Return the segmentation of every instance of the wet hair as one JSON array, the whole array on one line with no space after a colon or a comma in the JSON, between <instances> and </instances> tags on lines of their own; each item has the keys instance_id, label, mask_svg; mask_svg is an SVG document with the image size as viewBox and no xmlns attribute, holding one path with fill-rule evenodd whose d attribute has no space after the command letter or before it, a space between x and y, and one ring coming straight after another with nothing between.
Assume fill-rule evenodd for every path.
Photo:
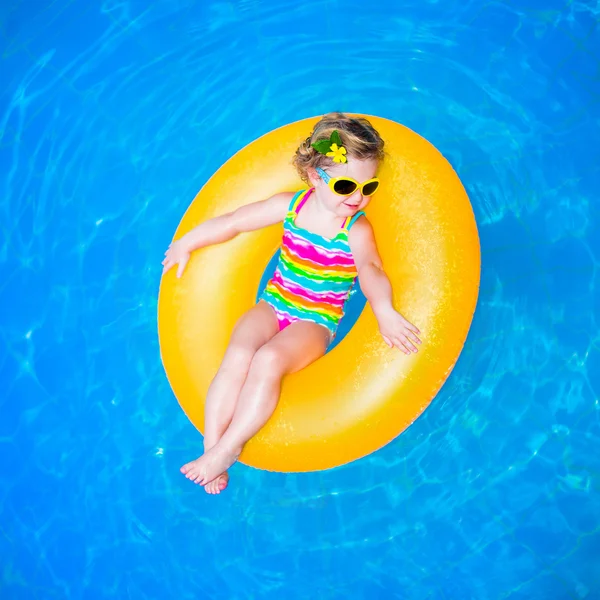
<instances>
[{"instance_id":1,"label":"wet hair","mask_svg":"<svg viewBox=\"0 0 600 600\"><path fill-rule=\"evenodd\" d=\"M384 142L376 130L367 119L351 117L339 112L325 114L316 125L310 136L300 144L292 161L302 179L307 182L308 178L307 172L309 168L328 167L334 164L332 159L314 149L311 144L319 140L329 139L333 131L337 129L342 141L342 145L346 148L348 160L356 159L363 160L374 159L381 163L384 157Z\"/></svg>"}]
</instances>

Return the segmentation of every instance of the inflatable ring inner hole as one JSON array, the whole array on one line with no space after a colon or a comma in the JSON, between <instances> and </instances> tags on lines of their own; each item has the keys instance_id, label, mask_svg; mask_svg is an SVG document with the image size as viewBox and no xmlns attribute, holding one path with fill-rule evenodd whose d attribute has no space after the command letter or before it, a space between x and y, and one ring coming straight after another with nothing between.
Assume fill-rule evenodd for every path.
<instances>
[{"instance_id":1,"label":"inflatable ring inner hole","mask_svg":"<svg viewBox=\"0 0 600 600\"><path fill-rule=\"evenodd\" d=\"M345 313L339 324L336 336L327 349L327 353L338 345L350 331L357 321L361 314L366 304L366 299L360 287L357 279L345 305ZM279 258L280 251L278 250L271 259L262 275L256 297L257 302L262 292L273 275Z\"/></svg>"}]
</instances>

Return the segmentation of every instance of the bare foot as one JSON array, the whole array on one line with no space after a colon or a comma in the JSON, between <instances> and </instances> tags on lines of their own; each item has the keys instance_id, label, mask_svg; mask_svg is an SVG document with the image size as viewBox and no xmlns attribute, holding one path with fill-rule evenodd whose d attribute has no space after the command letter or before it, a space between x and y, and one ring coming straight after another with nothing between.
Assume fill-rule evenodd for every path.
<instances>
[{"instance_id":1,"label":"bare foot","mask_svg":"<svg viewBox=\"0 0 600 600\"><path fill-rule=\"evenodd\" d=\"M207 493L212 494L220 494L228 485L229 477L227 470L218 477L204 486L204 488Z\"/></svg>"},{"instance_id":2,"label":"bare foot","mask_svg":"<svg viewBox=\"0 0 600 600\"><path fill-rule=\"evenodd\" d=\"M217 445L197 459L186 464L179 470L189 479L197 484L205 485L217 478L229 468L237 459L240 453L241 448L237 451L230 450Z\"/></svg>"}]
</instances>

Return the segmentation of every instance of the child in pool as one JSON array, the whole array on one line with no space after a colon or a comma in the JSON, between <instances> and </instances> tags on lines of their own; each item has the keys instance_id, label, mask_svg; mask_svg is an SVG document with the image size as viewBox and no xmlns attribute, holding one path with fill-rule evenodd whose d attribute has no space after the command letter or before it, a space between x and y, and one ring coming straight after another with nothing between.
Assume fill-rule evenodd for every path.
<instances>
[{"instance_id":1,"label":"child in pool","mask_svg":"<svg viewBox=\"0 0 600 600\"><path fill-rule=\"evenodd\" d=\"M245 443L263 427L277 406L282 378L309 365L325 354L344 311L344 305L356 276L375 314L383 338L390 347L395 346L405 353L417 352L419 330L394 309L390 282L383 269L371 226L363 212L379 185L376 173L383 156L383 139L366 119L352 118L340 113L331 113L322 118L296 152L294 163L303 180L310 182L311 188L298 193L284 192L204 222L170 245L165 255L163 273L178 264L177 277L181 277L193 250L228 240L240 233L284 222L282 250L276 271L259 300L237 323L220 367L208 390L205 409L204 454L180 468L183 474L212 494L219 494L228 484L228 469L237 459Z\"/></svg>"}]
</instances>

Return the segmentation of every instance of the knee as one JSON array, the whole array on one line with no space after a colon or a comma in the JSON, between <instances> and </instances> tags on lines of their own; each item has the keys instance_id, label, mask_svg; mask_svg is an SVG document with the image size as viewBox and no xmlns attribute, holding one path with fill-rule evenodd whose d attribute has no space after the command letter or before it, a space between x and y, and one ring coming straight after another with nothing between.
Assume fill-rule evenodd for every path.
<instances>
[{"instance_id":1,"label":"knee","mask_svg":"<svg viewBox=\"0 0 600 600\"><path fill-rule=\"evenodd\" d=\"M241 344L230 345L228 349L226 357L221 366L221 370L228 372L238 372L246 374L251 364L256 351L254 348Z\"/></svg>"},{"instance_id":2,"label":"knee","mask_svg":"<svg viewBox=\"0 0 600 600\"><path fill-rule=\"evenodd\" d=\"M283 376L286 367L284 358L277 348L268 344L258 350L252 359L251 370L259 373L261 377L273 377L275 378Z\"/></svg>"}]
</instances>

